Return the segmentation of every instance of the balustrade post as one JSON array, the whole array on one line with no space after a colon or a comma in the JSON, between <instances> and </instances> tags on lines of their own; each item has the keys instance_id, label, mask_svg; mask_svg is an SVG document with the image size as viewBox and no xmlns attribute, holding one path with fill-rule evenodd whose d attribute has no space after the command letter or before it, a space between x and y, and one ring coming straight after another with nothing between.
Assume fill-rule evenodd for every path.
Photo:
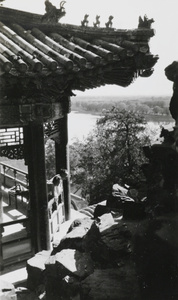
<instances>
[{"instance_id":1,"label":"balustrade post","mask_svg":"<svg viewBox=\"0 0 178 300\"><path fill-rule=\"evenodd\" d=\"M5 175L5 168L6 168L3 164L3 168L4 178L3 182L4 180L4 187L6 182L5 181L6 176Z\"/></svg>"},{"instance_id":2,"label":"balustrade post","mask_svg":"<svg viewBox=\"0 0 178 300\"><path fill-rule=\"evenodd\" d=\"M14 180L14 185L17 186L17 180L16 182L17 177L17 173L15 169L13 169L14 176L13 174Z\"/></svg>"}]
</instances>

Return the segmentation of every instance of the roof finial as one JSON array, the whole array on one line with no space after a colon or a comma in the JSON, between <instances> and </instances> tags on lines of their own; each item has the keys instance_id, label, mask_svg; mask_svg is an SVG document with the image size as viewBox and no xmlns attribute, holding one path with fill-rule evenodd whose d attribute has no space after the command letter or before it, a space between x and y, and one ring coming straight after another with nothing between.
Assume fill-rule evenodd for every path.
<instances>
[{"instance_id":1,"label":"roof finial","mask_svg":"<svg viewBox=\"0 0 178 300\"><path fill-rule=\"evenodd\" d=\"M140 15L139 20L138 28L146 28L150 29L151 27L151 25L154 21L153 17L152 19L148 19L147 15L145 15L143 20Z\"/></svg>"},{"instance_id":2,"label":"roof finial","mask_svg":"<svg viewBox=\"0 0 178 300\"><path fill-rule=\"evenodd\" d=\"M66 2L67 1L61 1L60 3L60 7L58 10L49 0L45 0L45 8L46 12L43 16L41 20L43 21L41 22L52 23L58 23L59 20L66 14L65 10L64 5Z\"/></svg>"}]
</instances>

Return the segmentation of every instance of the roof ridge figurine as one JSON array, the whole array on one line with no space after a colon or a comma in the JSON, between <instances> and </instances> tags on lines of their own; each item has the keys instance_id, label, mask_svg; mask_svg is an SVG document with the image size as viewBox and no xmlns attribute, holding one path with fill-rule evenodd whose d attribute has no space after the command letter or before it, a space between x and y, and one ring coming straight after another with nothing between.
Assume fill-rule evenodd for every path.
<instances>
[{"instance_id":1,"label":"roof ridge figurine","mask_svg":"<svg viewBox=\"0 0 178 300\"><path fill-rule=\"evenodd\" d=\"M100 17L99 15L96 15L96 20L97 21L93 22L94 27L99 27L100 25L100 19L99 21Z\"/></svg>"},{"instance_id":2,"label":"roof ridge figurine","mask_svg":"<svg viewBox=\"0 0 178 300\"><path fill-rule=\"evenodd\" d=\"M88 26L89 21L88 20L89 15L87 13L86 15L85 13L84 18L81 22L81 26L84 27Z\"/></svg>"},{"instance_id":3,"label":"roof ridge figurine","mask_svg":"<svg viewBox=\"0 0 178 300\"><path fill-rule=\"evenodd\" d=\"M106 28L111 28L113 24L112 21L114 17L111 15L110 15L108 19L108 22L105 23Z\"/></svg>"},{"instance_id":4,"label":"roof ridge figurine","mask_svg":"<svg viewBox=\"0 0 178 300\"><path fill-rule=\"evenodd\" d=\"M4 1L6 0L0 0L0 6L2 6Z\"/></svg>"},{"instance_id":5,"label":"roof ridge figurine","mask_svg":"<svg viewBox=\"0 0 178 300\"><path fill-rule=\"evenodd\" d=\"M42 17L41 21L44 23L50 23L54 24L58 23L59 20L66 14L65 10L64 5L66 2L67 1L61 1L60 3L60 7L59 9L54 6L49 0L46 0L45 3L45 10L46 12Z\"/></svg>"},{"instance_id":6,"label":"roof ridge figurine","mask_svg":"<svg viewBox=\"0 0 178 300\"><path fill-rule=\"evenodd\" d=\"M153 18L149 19L148 19L147 15L144 15L144 16L143 20L141 16L139 16L139 21L138 28L146 28L150 29L151 28L151 24L155 21L154 20Z\"/></svg>"}]
</instances>

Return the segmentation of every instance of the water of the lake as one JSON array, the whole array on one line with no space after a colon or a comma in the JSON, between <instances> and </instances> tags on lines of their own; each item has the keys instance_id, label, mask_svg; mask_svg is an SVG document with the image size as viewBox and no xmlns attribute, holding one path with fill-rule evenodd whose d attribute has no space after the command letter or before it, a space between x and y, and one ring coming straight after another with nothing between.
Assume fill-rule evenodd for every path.
<instances>
[{"instance_id":1,"label":"water of the lake","mask_svg":"<svg viewBox=\"0 0 178 300\"><path fill-rule=\"evenodd\" d=\"M91 130L95 127L96 121L96 120L100 117L95 115L89 114L84 114L75 112L71 112L69 115L68 120L69 144L71 144L75 139L76 138L80 140L81 141L88 135Z\"/></svg>"},{"instance_id":2,"label":"water of the lake","mask_svg":"<svg viewBox=\"0 0 178 300\"><path fill-rule=\"evenodd\" d=\"M69 144L71 144L76 138L80 140L81 141L85 138L86 138L90 131L95 128L96 121L99 117L98 115L86 114L79 113L75 112L71 112L69 115L68 121L69 121L68 125L69 131ZM152 142L156 142L158 140L160 133L161 129L159 128L162 126L170 130L173 128L173 122L158 122L160 123L154 122L148 122L147 127L147 134L152 137Z\"/></svg>"}]
</instances>

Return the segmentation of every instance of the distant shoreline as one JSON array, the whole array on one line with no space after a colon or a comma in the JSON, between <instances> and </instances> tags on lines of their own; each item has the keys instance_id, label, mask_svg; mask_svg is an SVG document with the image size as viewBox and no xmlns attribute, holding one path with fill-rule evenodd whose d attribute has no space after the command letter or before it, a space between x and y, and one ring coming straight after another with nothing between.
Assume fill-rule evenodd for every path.
<instances>
[{"instance_id":1,"label":"distant shoreline","mask_svg":"<svg viewBox=\"0 0 178 300\"><path fill-rule=\"evenodd\" d=\"M147 114L149 115L144 115L147 122L174 122L174 121L171 116L165 115L151 115Z\"/></svg>"},{"instance_id":2,"label":"distant shoreline","mask_svg":"<svg viewBox=\"0 0 178 300\"><path fill-rule=\"evenodd\" d=\"M131 96L119 95L112 95L108 96L103 95L95 96L79 95L81 96L75 95L77 96L72 96L71 99L72 101L79 100L86 101L86 99L90 99L90 101L108 101L109 98L111 102L112 100L123 101L143 101L148 100L153 101L159 99L162 101L168 101L171 99L171 95L167 94L169 95L155 95L146 96L142 95L134 96L136 95Z\"/></svg>"},{"instance_id":3,"label":"distant shoreline","mask_svg":"<svg viewBox=\"0 0 178 300\"><path fill-rule=\"evenodd\" d=\"M154 114L156 115L150 114L144 114L145 120L148 122L174 122L173 118L169 115L160 115ZM71 113L79 114L83 114L96 116L100 117L102 114L103 113L99 114L97 113L99 112L87 111L83 110L79 111L74 110L70 112L73 112Z\"/></svg>"},{"instance_id":4,"label":"distant shoreline","mask_svg":"<svg viewBox=\"0 0 178 300\"><path fill-rule=\"evenodd\" d=\"M169 96L130 96L126 97L118 96L97 96L93 97L89 96L77 96L72 98L71 109L74 112L80 114L84 114L96 116L101 116L104 110L109 110L113 107L117 107L120 110L127 110L140 112L140 114L144 116L146 121L159 122L174 122L170 114L169 108L170 98Z\"/></svg>"}]
</instances>

